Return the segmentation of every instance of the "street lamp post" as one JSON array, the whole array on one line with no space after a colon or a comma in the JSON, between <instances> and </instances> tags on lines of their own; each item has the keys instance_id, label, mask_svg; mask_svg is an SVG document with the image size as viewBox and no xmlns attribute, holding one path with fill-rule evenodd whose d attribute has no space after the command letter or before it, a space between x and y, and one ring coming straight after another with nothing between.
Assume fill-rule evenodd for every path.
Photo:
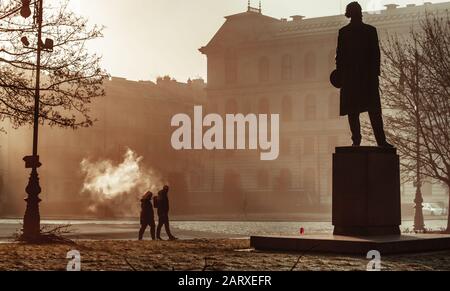
<instances>
[{"instance_id":1,"label":"street lamp post","mask_svg":"<svg viewBox=\"0 0 450 291\"><path fill-rule=\"evenodd\" d=\"M421 165L420 162L420 136L419 132L417 132L416 139L416 153L417 157L416 164L416 184L415 205L414 227L414 231L419 232L423 232L425 229L424 219L423 212L423 202L424 202L421 190L422 184L420 170ZM419 121L419 113L416 114L417 124ZM419 123L417 126L417 131L418 129ZM418 107L417 109L418 113Z\"/></svg>"},{"instance_id":2,"label":"street lamp post","mask_svg":"<svg viewBox=\"0 0 450 291\"><path fill-rule=\"evenodd\" d=\"M420 134L419 129L421 125L420 122L420 107L418 89L419 91L419 58L416 46L415 63L415 83L417 87L414 93L415 100L416 104L415 110L416 126L416 183L415 206L414 227L414 231L419 232L425 232L425 226L423 212L423 202L424 202L421 190L422 186L421 172L420 153L421 148L420 145Z\"/></svg>"},{"instance_id":3,"label":"street lamp post","mask_svg":"<svg viewBox=\"0 0 450 291\"><path fill-rule=\"evenodd\" d=\"M25 157L24 160L26 164L26 168L31 169L31 173L28 184L26 188L26 192L28 196L25 200L27 204L23 224L23 237L28 240L37 238L40 234L40 219L39 204L41 200L39 196L41 189L39 182L38 169L41 165L38 154L38 139L39 119L40 105L39 107L40 93L41 56L44 45L42 41L43 1L44 0L38 0L36 3L37 7L36 12L37 36L37 47L36 70L36 80L34 102L34 113L33 136L33 152L32 156Z\"/></svg>"}]
</instances>

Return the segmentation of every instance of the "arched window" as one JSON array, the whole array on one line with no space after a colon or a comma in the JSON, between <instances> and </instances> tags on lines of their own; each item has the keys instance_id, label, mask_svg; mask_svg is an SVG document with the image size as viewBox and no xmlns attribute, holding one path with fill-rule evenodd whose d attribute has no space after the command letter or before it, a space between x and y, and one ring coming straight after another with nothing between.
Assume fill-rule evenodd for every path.
<instances>
[{"instance_id":1,"label":"arched window","mask_svg":"<svg viewBox=\"0 0 450 291\"><path fill-rule=\"evenodd\" d=\"M177 201L173 204L175 213L176 212L182 211L186 210L179 206L182 205L187 205L189 204L187 176L186 173L180 172L170 172L168 175L168 185L170 185L170 193L177 193L171 198Z\"/></svg>"},{"instance_id":2,"label":"arched window","mask_svg":"<svg viewBox=\"0 0 450 291\"><path fill-rule=\"evenodd\" d=\"M305 137L303 147L303 153L306 155L314 154L315 152L315 138L313 137Z\"/></svg>"},{"instance_id":3,"label":"arched window","mask_svg":"<svg viewBox=\"0 0 450 291\"><path fill-rule=\"evenodd\" d=\"M339 118L340 114L340 99L338 94L336 93L332 93L329 98L328 107L328 115L329 119L335 119Z\"/></svg>"},{"instance_id":4,"label":"arched window","mask_svg":"<svg viewBox=\"0 0 450 291\"><path fill-rule=\"evenodd\" d=\"M234 84L237 82L238 76L238 62L236 54L233 52L228 52L225 56L225 78L226 84Z\"/></svg>"},{"instance_id":5,"label":"arched window","mask_svg":"<svg viewBox=\"0 0 450 291\"><path fill-rule=\"evenodd\" d=\"M305 119L308 120L316 120L317 117L316 98L314 95L310 95L306 97L305 104Z\"/></svg>"},{"instance_id":6,"label":"arched window","mask_svg":"<svg viewBox=\"0 0 450 291\"><path fill-rule=\"evenodd\" d=\"M316 183L315 170L312 168L308 168L310 169L305 169L303 178L304 184L304 189L306 193L310 198L312 200L314 200L314 197L316 193Z\"/></svg>"},{"instance_id":7,"label":"arched window","mask_svg":"<svg viewBox=\"0 0 450 291\"><path fill-rule=\"evenodd\" d=\"M269 115L270 113L270 104L268 99L266 98L261 98L259 101L258 109L258 113L261 114L265 114Z\"/></svg>"},{"instance_id":8,"label":"arched window","mask_svg":"<svg viewBox=\"0 0 450 291\"><path fill-rule=\"evenodd\" d=\"M241 177L236 171L229 169L228 168L225 172L224 177L224 190L225 192L232 191L240 190L241 188Z\"/></svg>"},{"instance_id":9,"label":"arched window","mask_svg":"<svg viewBox=\"0 0 450 291\"><path fill-rule=\"evenodd\" d=\"M286 122L288 122L292 121L292 115L293 109L291 97L287 96L284 96L282 100L282 120Z\"/></svg>"},{"instance_id":10,"label":"arched window","mask_svg":"<svg viewBox=\"0 0 450 291\"><path fill-rule=\"evenodd\" d=\"M247 115L252 113L252 104L250 98L246 98L244 102L243 108L244 107L243 111L244 115Z\"/></svg>"},{"instance_id":11,"label":"arched window","mask_svg":"<svg viewBox=\"0 0 450 291\"><path fill-rule=\"evenodd\" d=\"M241 175L233 169L227 169L224 174L223 195L223 207L229 207L234 210L238 209L242 209L244 200L242 189L241 180Z\"/></svg>"},{"instance_id":12,"label":"arched window","mask_svg":"<svg viewBox=\"0 0 450 291\"><path fill-rule=\"evenodd\" d=\"M270 66L269 59L266 57L261 57L259 61L259 81L261 82L265 82L269 81L270 70Z\"/></svg>"},{"instance_id":13,"label":"arched window","mask_svg":"<svg viewBox=\"0 0 450 291\"><path fill-rule=\"evenodd\" d=\"M219 111L218 105L217 102L209 100L208 99L207 108L207 112L210 113L218 113Z\"/></svg>"},{"instance_id":14,"label":"arched window","mask_svg":"<svg viewBox=\"0 0 450 291\"><path fill-rule=\"evenodd\" d=\"M280 153L283 155L287 156L291 154L291 140L288 138L282 138L280 145Z\"/></svg>"},{"instance_id":15,"label":"arched window","mask_svg":"<svg viewBox=\"0 0 450 291\"><path fill-rule=\"evenodd\" d=\"M285 81L288 80L292 80L292 72L293 66L292 61L293 63L292 56L290 55L284 55L282 58L281 77L281 79Z\"/></svg>"},{"instance_id":16,"label":"arched window","mask_svg":"<svg viewBox=\"0 0 450 291\"><path fill-rule=\"evenodd\" d=\"M195 189L199 190L198 189L202 186L203 179L202 181L202 176L199 172L195 171L190 173L190 189L196 190Z\"/></svg>"},{"instance_id":17,"label":"arched window","mask_svg":"<svg viewBox=\"0 0 450 291\"><path fill-rule=\"evenodd\" d=\"M282 169L278 178L277 189L277 190L282 191L286 191L292 188L292 175L290 170L288 169Z\"/></svg>"},{"instance_id":18,"label":"arched window","mask_svg":"<svg viewBox=\"0 0 450 291\"><path fill-rule=\"evenodd\" d=\"M226 110L225 114L233 114L238 113L238 104L236 100L237 99L231 98L229 99L228 99L225 106L225 110Z\"/></svg>"},{"instance_id":19,"label":"arched window","mask_svg":"<svg viewBox=\"0 0 450 291\"><path fill-rule=\"evenodd\" d=\"M305 73L305 78L310 79L312 79L316 77L316 57L315 53L311 52L308 52L305 57L305 63L304 61L305 66L305 70L304 75Z\"/></svg>"},{"instance_id":20,"label":"arched window","mask_svg":"<svg viewBox=\"0 0 450 291\"><path fill-rule=\"evenodd\" d=\"M269 171L266 169L260 169L257 174L257 184L259 189L267 189L269 186Z\"/></svg>"}]
</instances>

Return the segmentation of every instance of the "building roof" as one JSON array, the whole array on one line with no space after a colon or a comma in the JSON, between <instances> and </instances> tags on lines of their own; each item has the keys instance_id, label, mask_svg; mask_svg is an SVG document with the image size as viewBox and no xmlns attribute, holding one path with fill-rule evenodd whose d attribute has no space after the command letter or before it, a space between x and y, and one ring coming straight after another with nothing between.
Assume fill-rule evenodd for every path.
<instances>
[{"instance_id":1,"label":"building roof","mask_svg":"<svg viewBox=\"0 0 450 291\"><path fill-rule=\"evenodd\" d=\"M203 101L206 96L205 90L206 85L203 80L198 79L184 83L178 82L168 77L158 79L157 84L150 81L135 81L127 80L126 78L112 77L111 79L104 82L104 87L107 95L112 94L120 95L127 99L140 98L148 98L152 100L161 100L165 102L192 102Z\"/></svg>"},{"instance_id":2,"label":"building roof","mask_svg":"<svg viewBox=\"0 0 450 291\"><path fill-rule=\"evenodd\" d=\"M213 50L227 47L231 47L253 42L290 38L299 36L316 35L332 33L337 33L338 29L349 22L343 15L338 15L310 18L305 18L302 16L291 16L292 20L282 19L278 19L264 15L257 11L250 11L249 11L225 17L226 21L208 44L199 51L206 54ZM425 12L440 11L450 11L450 2L432 4L427 2L422 5L417 5L411 4L404 7L400 7L394 4L385 5L386 9L380 11L368 13L364 13L365 22L379 26L394 26L397 24L411 25L413 21Z\"/></svg>"}]
</instances>

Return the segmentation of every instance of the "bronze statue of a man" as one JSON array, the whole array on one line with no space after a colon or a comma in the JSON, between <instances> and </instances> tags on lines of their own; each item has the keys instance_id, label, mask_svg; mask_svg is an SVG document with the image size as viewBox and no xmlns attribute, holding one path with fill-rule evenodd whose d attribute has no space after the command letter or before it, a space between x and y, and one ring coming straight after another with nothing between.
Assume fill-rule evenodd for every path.
<instances>
[{"instance_id":1,"label":"bronze statue of a man","mask_svg":"<svg viewBox=\"0 0 450 291\"><path fill-rule=\"evenodd\" d=\"M346 13L346 17L351 19L351 22L340 30L339 34L336 60L337 68L337 74L341 89L340 99L341 116L348 115L350 126L352 133L353 146L360 146L362 137L361 135L360 116L361 113L368 112L370 117L371 123L378 146L391 148L394 147L387 142L384 130L379 88L380 64L380 50L377 29L370 25L363 23L362 9L358 2L352 2L347 6Z\"/></svg>"}]
</instances>

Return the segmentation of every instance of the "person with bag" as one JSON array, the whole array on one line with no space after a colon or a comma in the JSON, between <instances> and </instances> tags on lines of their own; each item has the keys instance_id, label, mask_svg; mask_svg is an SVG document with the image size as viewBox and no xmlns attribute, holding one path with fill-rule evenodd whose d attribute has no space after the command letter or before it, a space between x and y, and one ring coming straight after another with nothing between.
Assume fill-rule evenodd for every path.
<instances>
[{"instance_id":1,"label":"person with bag","mask_svg":"<svg viewBox=\"0 0 450 291\"><path fill-rule=\"evenodd\" d=\"M158 221L157 232L156 236L158 240L162 240L161 235L161 230L164 225L165 229L165 230L169 238L169 240L176 240L178 239L174 236L173 236L170 230L169 217L169 201L168 197L169 187L166 185L160 192L159 190L158 196L156 200L157 211L158 215Z\"/></svg>"},{"instance_id":2,"label":"person with bag","mask_svg":"<svg viewBox=\"0 0 450 291\"><path fill-rule=\"evenodd\" d=\"M156 239L155 231L155 227L154 212L152 202L153 193L149 191L142 197L141 202L141 208L140 221L141 227L139 233L139 240L142 240L146 229L149 225L152 240Z\"/></svg>"}]
</instances>

